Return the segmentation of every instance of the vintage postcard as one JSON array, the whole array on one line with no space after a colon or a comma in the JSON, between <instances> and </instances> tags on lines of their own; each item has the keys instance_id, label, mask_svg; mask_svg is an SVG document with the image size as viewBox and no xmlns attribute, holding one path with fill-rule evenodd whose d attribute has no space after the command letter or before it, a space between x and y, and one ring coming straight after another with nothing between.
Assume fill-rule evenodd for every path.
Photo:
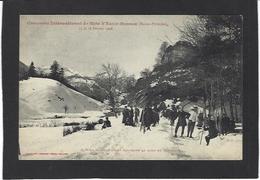
<instances>
[{"instance_id":1,"label":"vintage postcard","mask_svg":"<svg viewBox=\"0 0 260 180\"><path fill-rule=\"evenodd\" d=\"M243 42L242 31L243 17L239 15L20 15L19 74L19 160L243 160L242 78L243 66L242 46Z\"/></svg>"}]
</instances>

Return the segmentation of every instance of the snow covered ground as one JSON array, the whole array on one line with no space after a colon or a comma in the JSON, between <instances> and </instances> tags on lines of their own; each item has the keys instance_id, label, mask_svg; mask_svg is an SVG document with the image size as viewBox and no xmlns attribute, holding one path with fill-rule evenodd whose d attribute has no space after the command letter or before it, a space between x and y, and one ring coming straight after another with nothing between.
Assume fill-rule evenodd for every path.
<instances>
[{"instance_id":1,"label":"snow covered ground","mask_svg":"<svg viewBox=\"0 0 260 180\"><path fill-rule=\"evenodd\" d=\"M151 128L153 131L148 131L144 134L140 131L140 127L136 127L124 126L121 122L123 117L119 116L118 118L112 117L110 119L113 127L101 130L101 125L96 125L96 130L88 131L81 131L62 137L62 127L37 127L19 128L20 137L19 139L21 155L18 157L22 160L40 160L53 160L57 159L62 160L242 160L242 134L229 134L223 138L218 137L210 141L210 146L206 146L204 137L200 146L199 131L197 130L193 133L194 139L188 138L172 137L171 130L168 120L162 118L159 125ZM181 129L179 129L179 134Z\"/></svg>"},{"instance_id":2,"label":"snow covered ground","mask_svg":"<svg viewBox=\"0 0 260 180\"><path fill-rule=\"evenodd\" d=\"M72 123L74 122L79 123L83 123L90 122L88 123L99 122L97 121L101 118L104 118L105 116L103 111L87 111L83 113L70 113L66 114L62 113L48 113L41 115L43 116L39 116L29 119L24 119L19 122L19 127L52 127L63 126L65 122L66 123Z\"/></svg>"},{"instance_id":3,"label":"snow covered ground","mask_svg":"<svg viewBox=\"0 0 260 180\"><path fill-rule=\"evenodd\" d=\"M104 108L104 104L100 102L69 88L57 81L51 79L37 78L29 78L31 79L20 81L19 84L19 120L21 121L26 119L37 118L43 118L49 113L65 113L65 106L67 106L67 113L82 113L86 111L99 111Z\"/></svg>"}]
</instances>

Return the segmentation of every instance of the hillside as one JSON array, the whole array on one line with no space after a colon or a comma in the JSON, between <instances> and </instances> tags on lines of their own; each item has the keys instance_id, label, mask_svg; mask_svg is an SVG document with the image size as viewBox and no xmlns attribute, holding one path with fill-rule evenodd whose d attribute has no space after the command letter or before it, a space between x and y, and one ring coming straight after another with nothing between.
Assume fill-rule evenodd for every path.
<instances>
[{"instance_id":1,"label":"hillside","mask_svg":"<svg viewBox=\"0 0 260 180\"><path fill-rule=\"evenodd\" d=\"M27 67L29 66L27 66L23 63L20 61L19 62L19 80L24 79L27 77L27 73L29 68Z\"/></svg>"},{"instance_id":2,"label":"hillside","mask_svg":"<svg viewBox=\"0 0 260 180\"><path fill-rule=\"evenodd\" d=\"M64 71L64 76L68 83L69 84L78 90L85 95L93 98L97 100L103 101L105 97L106 93L104 89L99 86L98 83L96 83L94 79L83 75L69 68L65 67L63 67ZM37 67L36 70L38 73L46 76L50 73L50 68L48 67Z\"/></svg>"},{"instance_id":3,"label":"hillside","mask_svg":"<svg viewBox=\"0 0 260 180\"><path fill-rule=\"evenodd\" d=\"M42 78L31 78L28 80L20 81L19 93L19 107L20 111L19 114L21 119L30 117L41 114L50 113L65 113L65 106L69 107L68 108L67 113L81 113L87 111L93 111L102 110L103 104L100 102L82 94L73 90L54 80Z\"/></svg>"}]
</instances>

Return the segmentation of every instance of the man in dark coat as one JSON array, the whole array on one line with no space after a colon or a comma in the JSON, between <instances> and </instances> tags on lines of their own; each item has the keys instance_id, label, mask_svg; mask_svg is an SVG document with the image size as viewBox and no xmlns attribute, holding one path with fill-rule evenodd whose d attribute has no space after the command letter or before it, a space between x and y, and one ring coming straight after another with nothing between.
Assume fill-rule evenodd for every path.
<instances>
[{"instance_id":1,"label":"man in dark coat","mask_svg":"<svg viewBox=\"0 0 260 180\"><path fill-rule=\"evenodd\" d=\"M130 114L128 109L126 105L123 111L123 118L122 123L124 123L125 124L127 120L128 119Z\"/></svg>"},{"instance_id":2,"label":"man in dark coat","mask_svg":"<svg viewBox=\"0 0 260 180\"><path fill-rule=\"evenodd\" d=\"M159 106L159 111L165 111L167 107L166 106L165 102L161 102Z\"/></svg>"},{"instance_id":3,"label":"man in dark coat","mask_svg":"<svg viewBox=\"0 0 260 180\"><path fill-rule=\"evenodd\" d=\"M208 130L208 134L209 135L205 136L205 139L208 146L211 138L212 139L218 136L218 130L217 130L215 121L210 118L213 116L209 116L209 118L205 121L204 130Z\"/></svg>"},{"instance_id":4,"label":"man in dark coat","mask_svg":"<svg viewBox=\"0 0 260 180\"><path fill-rule=\"evenodd\" d=\"M170 119L172 112L172 110L169 104L164 112L164 117L168 119Z\"/></svg>"},{"instance_id":5,"label":"man in dark coat","mask_svg":"<svg viewBox=\"0 0 260 180\"><path fill-rule=\"evenodd\" d=\"M199 113L198 117L198 121L197 126L198 128L202 128L203 124L203 113Z\"/></svg>"},{"instance_id":6,"label":"man in dark coat","mask_svg":"<svg viewBox=\"0 0 260 180\"><path fill-rule=\"evenodd\" d=\"M132 105L131 108L129 112L129 119L128 117L126 125L134 126L133 117L134 119L134 111Z\"/></svg>"},{"instance_id":7,"label":"man in dark coat","mask_svg":"<svg viewBox=\"0 0 260 180\"><path fill-rule=\"evenodd\" d=\"M230 128L229 129L230 124L230 120L228 116L224 113L223 114L221 121L221 126L222 132L223 134L227 134Z\"/></svg>"},{"instance_id":8,"label":"man in dark coat","mask_svg":"<svg viewBox=\"0 0 260 180\"><path fill-rule=\"evenodd\" d=\"M185 127L187 124L186 119L188 119L190 115L190 114L182 110L184 109L180 106L179 105L178 112L178 120L177 124L175 128L175 137L177 137L178 128L181 126L182 128L181 136L182 138L184 133Z\"/></svg>"},{"instance_id":9,"label":"man in dark coat","mask_svg":"<svg viewBox=\"0 0 260 180\"><path fill-rule=\"evenodd\" d=\"M174 121L177 119L178 115L178 111L176 107L174 106L176 105L172 105L172 109L170 113L170 120L172 127L174 125Z\"/></svg>"},{"instance_id":10,"label":"man in dark coat","mask_svg":"<svg viewBox=\"0 0 260 180\"><path fill-rule=\"evenodd\" d=\"M142 124L144 127L144 131L145 133L145 128L147 128L147 130L151 130L150 128L152 121L153 117L153 113L152 109L148 106L146 106L143 112L142 123Z\"/></svg>"}]
</instances>

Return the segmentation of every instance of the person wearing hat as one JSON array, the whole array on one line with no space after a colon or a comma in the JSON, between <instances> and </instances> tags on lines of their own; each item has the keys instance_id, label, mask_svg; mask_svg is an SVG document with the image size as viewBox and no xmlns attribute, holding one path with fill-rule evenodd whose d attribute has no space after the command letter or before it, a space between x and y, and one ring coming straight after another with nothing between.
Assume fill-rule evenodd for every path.
<instances>
[{"instance_id":1,"label":"person wearing hat","mask_svg":"<svg viewBox=\"0 0 260 180\"><path fill-rule=\"evenodd\" d=\"M193 130L194 132L195 123L197 122L198 118L198 107L192 107L190 113L189 111L190 115L188 125L188 130L187 137L188 137L192 138Z\"/></svg>"},{"instance_id":2,"label":"person wearing hat","mask_svg":"<svg viewBox=\"0 0 260 180\"><path fill-rule=\"evenodd\" d=\"M140 131L143 126L143 132L145 133L146 130L150 130L151 132L151 128L150 127L152 123L153 116L153 112L150 106L148 105L146 105L144 110L142 111L141 116L141 120L140 118L141 124L141 126Z\"/></svg>"},{"instance_id":3,"label":"person wearing hat","mask_svg":"<svg viewBox=\"0 0 260 180\"><path fill-rule=\"evenodd\" d=\"M178 106L178 110L177 114L178 120L177 124L175 128L175 137L177 137L178 130L180 126L182 127L181 136L182 138L184 133L185 128L186 124L187 126L186 119L189 118L190 114L182 110L184 109L180 106Z\"/></svg>"}]
</instances>

